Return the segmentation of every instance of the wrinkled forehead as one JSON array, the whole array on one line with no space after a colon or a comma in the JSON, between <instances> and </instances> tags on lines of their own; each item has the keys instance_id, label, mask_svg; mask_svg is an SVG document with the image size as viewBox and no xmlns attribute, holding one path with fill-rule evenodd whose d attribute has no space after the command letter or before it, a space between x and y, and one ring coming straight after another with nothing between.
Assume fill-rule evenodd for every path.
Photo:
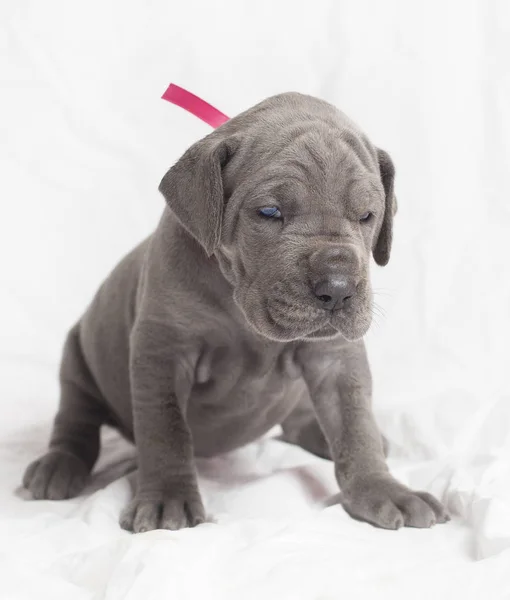
<instances>
[{"instance_id":1,"label":"wrinkled forehead","mask_svg":"<svg viewBox=\"0 0 510 600\"><path fill-rule=\"evenodd\" d=\"M261 203L273 201L279 204L298 203L312 210L323 208L328 206L339 207L339 197L346 203L356 205L367 196L383 198L384 193L376 160L373 155L370 148L366 148L360 140L341 137L331 137L309 134L300 137L273 155L253 176L244 182L245 194L254 203Z\"/></svg>"}]
</instances>

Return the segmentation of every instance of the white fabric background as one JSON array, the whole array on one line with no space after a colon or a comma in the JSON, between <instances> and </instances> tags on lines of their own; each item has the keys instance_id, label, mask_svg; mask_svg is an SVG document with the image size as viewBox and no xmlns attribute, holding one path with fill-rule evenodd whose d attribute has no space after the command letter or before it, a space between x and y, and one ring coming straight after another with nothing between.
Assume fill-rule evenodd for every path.
<instances>
[{"instance_id":1,"label":"white fabric background","mask_svg":"<svg viewBox=\"0 0 510 600\"><path fill-rule=\"evenodd\" d=\"M3 0L0 6L0 282L0 600L34 599L270 598L304 600L346 598L510 598L510 386L508 382L510 318L509 238L510 230L510 6L505 0L453 1L368 0L147 2ZM85 497L62 503L25 501L17 489L24 466L44 450L57 401L57 369L63 337L112 265L155 226L164 202L156 190L163 173L191 143L210 131L204 123L159 99L170 80L184 86L232 116L270 94L291 90L314 94L336 104L361 125L374 142L390 152L397 167L398 212L393 256L387 268L372 268L381 313L367 338L374 375L376 415L392 444L391 467L403 482L435 492L456 515L452 523L426 531L385 532L351 520L338 505L323 509L324 499L336 492L330 463L274 440L264 440L231 455L200 463L201 481L208 510L217 521L194 530L130 535L117 529L118 513L130 495L126 477L109 484L129 463L134 451L110 434L100 467L101 476Z\"/></svg>"}]
</instances>

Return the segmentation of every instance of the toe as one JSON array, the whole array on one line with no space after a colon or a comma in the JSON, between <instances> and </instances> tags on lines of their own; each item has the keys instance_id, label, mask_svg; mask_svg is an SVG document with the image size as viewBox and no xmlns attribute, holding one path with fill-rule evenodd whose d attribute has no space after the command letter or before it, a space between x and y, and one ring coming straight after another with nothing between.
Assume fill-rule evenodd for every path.
<instances>
[{"instance_id":1,"label":"toe","mask_svg":"<svg viewBox=\"0 0 510 600\"><path fill-rule=\"evenodd\" d=\"M436 521L438 523L444 523L450 521L450 516L448 512L441 502L440 502L433 496L427 492L416 492L416 495L420 497L431 508L435 515Z\"/></svg>"},{"instance_id":2,"label":"toe","mask_svg":"<svg viewBox=\"0 0 510 600\"><path fill-rule=\"evenodd\" d=\"M119 519L119 523L122 529L129 531L133 531L133 525L137 507L137 502L131 501L123 510Z\"/></svg>"},{"instance_id":3,"label":"toe","mask_svg":"<svg viewBox=\"0 0 510 600\"><path fill-rule=\"evenodd\" d=\"M190 527L194 527L204 522L205 520L205 511L201 499L197 498L192 500L187 501L184 506L185 513L187 517L187 522Z\"/></svg>"},{"instance_id":4,"label":"toe","mask_svg":"<svg viewBox=\"0 0 510 600\"><path fill-rule=\"evenodd\" d=\"M349 503L344 503L344 507L350 515L357 519L365 521L380 528L396 530L401 528L404 524L404 518L402 514L395 504L387 497L371 497L367 498L353 498Z\"/></svg>"},{"instance_id":5,"label":"toe","mask_svg":"<svg viewBox=\"0 0 510 600\"><path fill-rule=\"evenodd\" d=\"M47 491L47 498L55 500L64 499L73 497L79 494L85 485L87 479L88 473L86 466L80 459L69 456L62 456L48 484Z\"/></svg>"},{"instance_id":6,"label":"toe","mask_svg":"<svg viewBox=\"0 0 510 600\"><path fill-rule=\"evenodd\" d=\"M184 504L182 500L174 499L176 500L168 500L163 507L163 511L161 527L164 529L177 530L184 528L188 525L188 520L184 508Z\"/></svg>"},{"instance_id":7,"label":"toe","mask_svg":"<svg viewBox=\"0 0 510 600\"><path fill-rule=\"evenodd\" d=\"M405 525L409 527L424 528L428 528L432 526L436 523L436 518L434 512L425 501L418 496L413 494L405 495L402 499L397 500L397 504L399 508L404 516Z\"/></svg>"},{"instance_id":8,"label":"toe","mask_svg":"<svg viewBox=\"0 0 510 600\"><path fill-rule=\"evenodd\" d=\"M161 520L162 506L160 502L154 501L156 502L150 502L142 503L138 506L133 524L133 531L136 533L140 533L153 530L159 528L160 520Z\"/></svg>"},{"instance_id":9,"label":"toe","mask_svg":"<svg viewBox=\"0 0 510 600\"><path fill-rule=\"evenodd\" d=\"M55 464L46 462L41 460L32 477L29 485L29 489L31 492L34 499L38 500L47 499L47 490L49 482L55 469Z\"/></svg>"},{"instance_id":10,"label":"toe","mask_svg":"<svg viewBox=\"0 0 510 600\"><path fill-rule=\"evenodd\" d=\"M33 462L26 468L23 478L22 482L23 486L27 489L29 489L30 485L31 482L41 460L37 460Z\"/></svg>"},{"instance_id":11,"label":"toe","mask_svg":"<svg viewBox=\"0 0 510 600\"><path fill-rule=\"evenodd\" d=\"M376 518L375 524L387 529L392 529L399 530L404 524L404 518L401 512L394 503L388 500L387 501L380 503L380 505L375 507L374 514Z\"/></svg>"}]
</instances>

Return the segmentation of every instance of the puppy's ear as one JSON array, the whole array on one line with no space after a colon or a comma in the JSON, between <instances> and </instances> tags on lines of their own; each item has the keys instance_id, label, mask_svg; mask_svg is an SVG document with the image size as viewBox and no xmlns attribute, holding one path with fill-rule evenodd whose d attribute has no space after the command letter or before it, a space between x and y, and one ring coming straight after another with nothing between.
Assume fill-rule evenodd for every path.
<instances>
[{"instance_id":1,"label":"puppy's ear","mask_svg":"<svg viewBox=\"0 0 510 600\"><path fill-rule=\"evenodd\" d=\"M381 149L377 149L380 174L385 193L385 210L381 227L373 249L373 255L376 262L379 266L384 266L388 263L390 256L392 241L393 219L397 209L397 204L394 192L394 185L395 169L392 161L388 153Z\"/></svg>"},{"instance_id":2,"label":"puppy's ear","mask_svg":"<svg viewBox=\"0 0 510 600\"><path fill-rule=\"evenodd\" d=\"M217 137L208 136L189 148L177 162L164 176L158 188L164 197L168 205L183 226L203 247L209 256L213 254L220 242L222 219L225 200L222 172L235 150L236 145L235 140L218 139Z\"/></svg>"}]
</instances>

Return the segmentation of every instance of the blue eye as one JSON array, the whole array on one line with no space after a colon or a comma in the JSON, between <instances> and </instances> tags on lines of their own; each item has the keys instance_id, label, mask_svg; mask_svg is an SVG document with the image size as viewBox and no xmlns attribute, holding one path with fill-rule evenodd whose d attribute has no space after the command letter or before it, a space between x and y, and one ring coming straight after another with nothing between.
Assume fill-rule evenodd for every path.
<instances>
[{"instance_id":1,"label":"blue eye","mask_svg":"<svg viewBox=\"0 0 510 600\"><path fill-rule=\"evenodd\" d=\"M258 210L259 214L260 215L267 218L273 218L278 219L282 216L280 211L277 207L271 206L273 207L264 207Z\"/></svg>"},{"instance_id":2,"label":"blue eye","mask_svg":"<svg viewBox=\"0 0 510 600\"><path fill-rule=\"evenodd\" d=\"M372 216L372 214L371 212L367 212L362 215L361 216L359 219L361 222L366 222L370 220Z\"/></svg>"}]
</instances>

